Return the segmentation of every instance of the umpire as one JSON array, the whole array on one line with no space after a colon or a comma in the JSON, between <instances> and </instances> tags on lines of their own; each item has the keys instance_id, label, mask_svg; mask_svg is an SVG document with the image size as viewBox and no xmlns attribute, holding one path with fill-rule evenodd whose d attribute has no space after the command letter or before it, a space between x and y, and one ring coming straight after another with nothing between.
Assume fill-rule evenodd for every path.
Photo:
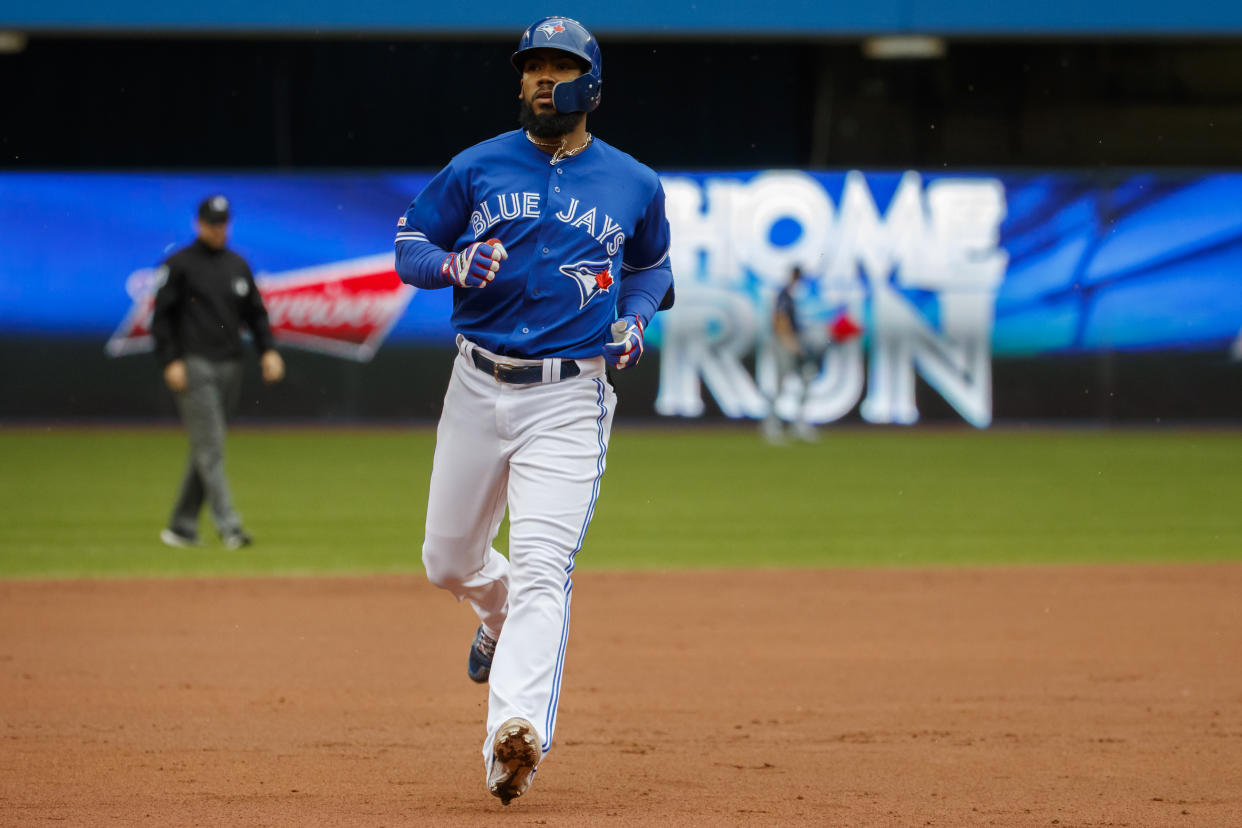
<instances>
[{"instance_id":1,"label":"umpire","mask_svg":"<svg viewBox=\"0 0 1242 828\"><path fill-rule=\"evenodd\" d=\"M249 331L259 355L263 381L274 384L284 378L284 362L274 347L267 314L249 266L242 257L227 248L231 206L223 195L214 195L201 202L197 211L197 240L167 257L161 269L151 328L166 385L172 391L190 442L189 462L168 526L159 533L163 543L176 547L198 546L198 516L205 499L218 532L226 548L237 549L253 543L234 508L224 467L224 448L227 418L236 408L240 393L244 350L241 333L243 324Z\"/></svg>"}]
</instances>

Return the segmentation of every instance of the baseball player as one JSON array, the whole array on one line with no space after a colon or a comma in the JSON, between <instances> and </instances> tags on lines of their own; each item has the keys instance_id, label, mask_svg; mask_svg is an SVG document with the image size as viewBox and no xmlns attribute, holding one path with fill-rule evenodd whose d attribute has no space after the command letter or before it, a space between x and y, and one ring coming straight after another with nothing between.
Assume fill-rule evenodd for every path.
<instances>
[{"instance_id":1,"label":"baseball player","mask_svg":"<svg viewBox=\"0 0 1242 828\"><path fill-rule=\"evenodd\" d=\"M422 289L451 288L458 351L439 423L429 493L422 558L429 580L472 605L480 621L466 661L470 679L490 686L483 754L488 790L506 804L525 792L553 740L568 635L574 558L582 546L598 495L617 397L605 374L606 363L623 370L637 363L643 354L644 331L657 311L672 306L673 292L664 192L655 172L586 131L586 116L601 102L602 54L593 35L575 20L550 16L524 31L511 61L519 74L520 127L460 152L431 181L397 222L396 269L403 280ZM490 545L508 508L510 537L508 559Z\"/></svg>"},{"instance_id":2,"label":"baseball player","mask_svg":"<svg viewBox=\"0 0 1242 828\"><path fill-rule=\"evenodd\" d=\"M787 282L778 293L772 306L771 323L777 370L776 388L768 400L768 413L761 425L762 435L772 444L782 444L785 440L783 426L776 412L776 402L787 379L796 375L800 381L800 394L796 416L791 429L795 439L813 442L819 439L816 430L806 419L806 410L811 384L821 372L825 356L830 347L847 342L861 334L862 330L845 309L840 311L831 323L821 325L819 313L805 313L808 319L802 319L807 306L819 303L797 298L803 293L805 276L801 268L794 266Z\"/></svg>"},{"instance_id":3,"label":"baseball player","mask_svg":"<svg viewBox=\"0 0 1242 828\"><path fill-rule=\"evenodd\" d=\"M794 267L786 284L778 293L773 306L771 321L777 361L777 386L769 402L769 411L762 425L763 434L770 443L781 443L784 439L782 424L776 413L776 401L787 377L797 374L802 383L797 415L792 426L793 433L797 438L811 442L817 439L815 429L804 417L811 381L819 374L824 347L817 347L819 343L808 342L799 319L795 294L803 279L801 267Z\"/></svg>"}]
</instances>

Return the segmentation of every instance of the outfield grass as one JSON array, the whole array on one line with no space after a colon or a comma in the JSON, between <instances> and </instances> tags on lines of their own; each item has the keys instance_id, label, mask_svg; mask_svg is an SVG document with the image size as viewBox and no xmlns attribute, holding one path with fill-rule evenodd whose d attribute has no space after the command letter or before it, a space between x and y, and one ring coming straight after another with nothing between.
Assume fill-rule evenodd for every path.
<instances>
[{"instance_id":1,"label":"outfield grass","mask_svg":"<svg viewBox=\"0 0 1242 828\"><path fill-rule=\"evenodd\" d=\"M620 428L615 431L600 502L578 567L587 569L789 566L873 566L1242 560L1242 434L1212 431L888 429L853 427L827 431L819 444L770 448L749 428ZM237 503L258 543L247 550L225 551L203 518L204 549L171 551L158 542L184 462L185 438L175 428L8 428L0 429L0 576L8 577L417 571L434 434L431 430L237 429L229 437L229 470Z\"/></svg>"}]
</instances>

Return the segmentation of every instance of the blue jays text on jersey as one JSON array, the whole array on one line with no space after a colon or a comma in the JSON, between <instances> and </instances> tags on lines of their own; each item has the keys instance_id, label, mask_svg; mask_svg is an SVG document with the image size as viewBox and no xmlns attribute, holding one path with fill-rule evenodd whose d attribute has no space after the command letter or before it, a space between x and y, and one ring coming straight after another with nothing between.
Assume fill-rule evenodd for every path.
<instances>
[{"instance_id":1,"label":"blue jays text on jersey","mask_svg":"<svg viewBox=\"0 0 1242 828\"><path fill-rule=\"evenodd\" d=\"M540 217L540 194L533 192L519 193L503 193L490 197L476 208L470 218L474 239L478 240L501 220L509 220ZM581 228L606 247L609 256L614 256L624 243L626 238L621 226L605 213L599 221L603 228L596 234L597 210L595 206L580 209L579 199L571 197L569 205L565 210L555 214L555 218L572 226Z\"/></svg>"},{"instance_id":2,"label":"blue jays text on jersey","mask_svg":"<svg viewBox=\"0 0 1242 828\"><path fill-rule=\"evenodd\" d=\"M453 326L475 343L496 353L529 358L587 358L599 356L610 324L619 314L636 313L647 323L658 309L672 302L672 275L668 263L670 238L662 188L656 172L597 138L581 152L550 165L549 155L532 144L521 130L511 131L462 151L427 186L397 223L396 266L401 279L422 288L446 287L439 268L445 256L477 241L499 238L509 255L494 280L484 288L454 288Z\"/></svg>"}]
</instances>

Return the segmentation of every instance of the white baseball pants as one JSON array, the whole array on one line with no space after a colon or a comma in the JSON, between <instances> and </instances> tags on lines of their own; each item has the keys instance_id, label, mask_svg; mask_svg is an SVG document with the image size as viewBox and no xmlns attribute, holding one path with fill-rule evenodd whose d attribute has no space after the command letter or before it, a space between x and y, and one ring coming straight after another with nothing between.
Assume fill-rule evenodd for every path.
<instances>
[{"instance_id":1,"label":"white baseball pants","mask_svg":"<svg viewBox=\"0 0 1242 828\"><path fill-rule=\"evenodd\" d=\"M499 638L489 679L487 731L483 746L485 764L490 758L492 739L501 725L512 716L528 719L538 731L545 755L553 739L569 626L574 558L581 547L598 497L616 401L601 358L578 360L580 375L557 382L550 361L513 360L481 350L489 359L512 364L544 364L545 383L522 385L501 383L477 367L470 356L476 346L459 336L458 351L440 418L430 486L422 559L429 581L470 602L484 627ZM508 507L510 531L508 560L491 546Z\"/></svg>"}]
</instances>

